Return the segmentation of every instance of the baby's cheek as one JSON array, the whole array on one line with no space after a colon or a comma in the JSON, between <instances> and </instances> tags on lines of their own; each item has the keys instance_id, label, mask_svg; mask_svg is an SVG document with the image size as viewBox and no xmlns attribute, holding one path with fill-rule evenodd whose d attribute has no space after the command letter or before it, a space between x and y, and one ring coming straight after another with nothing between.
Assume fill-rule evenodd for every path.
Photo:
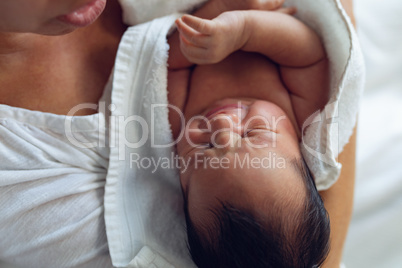
<instances>
[{"instance_id":1,"label":"baby's cheek","mask_svg":"<svg viewBox=\"0 0 402 268\"><path fill-rule=\"evenodd\" d=\"M188 180L185 176L184 174L180 174L180 181L182 192L185 193L183 194L187 196L187 186Z\"/></svg>"},{"instance_id":2,"label":"baby's cheek","mask_svg":"<svg viewBox=\"0 0 402 268\"><path fill-rule=\"evenodd\" d=\"M181 139L180 143L184 143L187 148L187 146L193 148L198 147L205 144L209 142L209 132L204 131L199 129L189 129L184 133Z\"/></svg>"},{"instance_id":3,"label":"baby's cheek","mask_svg":"<svg viewBox=\"0 0 402 268\"><path fill-rule=\"evenodd\" d=\"M185 150L185 147L186 143L182 140L184 139L180 140L177 144L176 149L177 154L179 157L183 157L185 153L184 154Z\"/></svg>"}]
</instances>

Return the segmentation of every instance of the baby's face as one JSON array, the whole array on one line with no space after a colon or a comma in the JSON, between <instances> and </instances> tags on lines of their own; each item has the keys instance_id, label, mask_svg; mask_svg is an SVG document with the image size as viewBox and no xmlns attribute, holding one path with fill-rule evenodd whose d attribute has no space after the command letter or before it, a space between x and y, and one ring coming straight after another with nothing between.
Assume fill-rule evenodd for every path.
<instances>
[{"instance_id":1,"label":"baby's face","mask_svg":"<svg viewBox=\"0 0 402 268\"><path fill-rule=\"evenodd\" d=\"M68 33L75 29L79 25L73 25L62 20L61 16L72 13L85 6L92 8L86 12L79 11L81 16L85 17L88 23L99 15L105 6L107 0L20 0L0 0L0 32L12 32L33 33L53 35Z\"/></svg>"},{"instance_id":2,"label":"baby's face","mask_svg":"<svg viewBox=\"0 0 402 268\"><path fill-rule=\"evenodd\" d=\"M227 99L217 102L210 107L200 116L194 118L188 122L183 135L177 147L179 156L186 164L181 166L181 183L184 194L188 201L189 212L195 210L208 212L209 208L213 207L221 201L228 201L240 205L244 203L253 203L257 206L278 198L293 200L299 194L303 195L304 185L302 180L295 169L291 164L291 159L301 158L297 135L291 122L282 109L270 102L251 99ZM197 212L197 217L202 216Z\"/></svg>"}]
</instances>

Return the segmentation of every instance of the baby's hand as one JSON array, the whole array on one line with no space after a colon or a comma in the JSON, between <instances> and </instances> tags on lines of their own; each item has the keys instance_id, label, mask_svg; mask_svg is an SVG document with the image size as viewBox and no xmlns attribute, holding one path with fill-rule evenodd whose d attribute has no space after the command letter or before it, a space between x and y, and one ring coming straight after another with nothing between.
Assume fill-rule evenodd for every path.
<instances>
[{"instance_id":1,"label":"baby's hand","mask_svg":"<svg viewBox=\"0 0 402 268\"><path fill-rule=\"evenodd\" d=\"M248 32L245 28L250 19L250 13L247 11L229 11L221 14L213 20L202 19L191 15L185 15L176 21L177 26L180 34L180 45L181 51L188 61L197 64L211 64L219 62L235 51L241 49L246 43L249 37ZM291 15L297 11L294 7L278 8L275 12L279 12Z\"/></svg>"},{"instance_id":2,"label":"baby's hand","mask_svg":"<svg viewBox=\"0 0 402 268\"><path fill-rule=\"evenodd\" d=\"M189 15L185 15L176 21L177 26L180 34L180 44L183 55L192 63L201 64L211 64L219 62L228 56L228 55L242 47L245 41L243 37L244 19L240 10L236 12L229 12L223 13L213 20L208 20Z\"/></svg>"}]
</instances>

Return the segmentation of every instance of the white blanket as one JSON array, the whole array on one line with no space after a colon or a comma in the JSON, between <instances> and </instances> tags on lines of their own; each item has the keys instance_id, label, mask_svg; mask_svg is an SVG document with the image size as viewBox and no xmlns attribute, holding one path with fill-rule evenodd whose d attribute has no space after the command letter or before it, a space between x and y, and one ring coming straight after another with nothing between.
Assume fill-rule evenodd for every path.
<instances>
[{"instance_id":1,"label":"white blanket","mask_svg":"<svg viewBox=\"0 0 402 268\"><path fill-rule=\"evenodd\" d=\"M173 15L131 28L126 32L121 43L116 60L112 98L112 102L115 106L111 118L111 154L105 194L105 217L109 246L113 264L120 267L192 267L185 244L185 225L182 210L182 198L178 174L173 163L168 160L175 156L173 147L155 148L152 143L160 145L172 142L166 107L153 107L153 104L167 104L167 69L166 65L168 48L166 41L166 35L178 15ZM334 160L348 140L355 123L359 97L363 86L363 67L361 54L350 22L338 1L286 1L287 5L295 5L299 11L297 16L317 31L323 38L331 63L331 99L325 110L320 114L326 119L336 119L330 125L328 120L317 121L307 129L302 147L304 156L316 178L319 189L329 188L339 176L340 165ZM167 5L165 0L137 1L121 1L125 11L126 22L131 23L141 22L172 11L185 9L190 1L171 1ZM150 7L161 6L158 13ZM203 1L191 1L194 6ZM326 130L331 134L327 142ZM161 162L170 163L161 168Z\"/></svg>"}]
</instances>

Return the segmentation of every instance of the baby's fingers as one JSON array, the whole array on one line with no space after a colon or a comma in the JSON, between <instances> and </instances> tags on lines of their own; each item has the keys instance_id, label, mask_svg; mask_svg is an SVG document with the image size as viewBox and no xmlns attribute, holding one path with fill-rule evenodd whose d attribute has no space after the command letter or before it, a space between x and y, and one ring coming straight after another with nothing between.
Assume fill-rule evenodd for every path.
<instances>
[{"instance_id":1,"label":"baby's fingers","mask_svg":"<svg viewBox=\"0 0 402 268\"><path fill-rule=\"evenodd\" d=\"M210 36L206 35L203 34L195 30L189 26L180 19L179 18L176 22L180 34L180 38L183 40L184 38L187 42L187 43L191 44L195 46L202 47L204 48L208 46L210 42Z\"/></svg>"},{"instance_id":2,"label":"baby's fingers","mask_svg":"<svg viewBox=\"0 0 402 268\"><path fill-rule=\"evenodd\" d=\"M210 35L214 33L216 28L216 25L214 21L199 18L194 16L189 15L185 15L180 19L186 24L195 30L205 35Z\"/></svg>"}]
</instances>

